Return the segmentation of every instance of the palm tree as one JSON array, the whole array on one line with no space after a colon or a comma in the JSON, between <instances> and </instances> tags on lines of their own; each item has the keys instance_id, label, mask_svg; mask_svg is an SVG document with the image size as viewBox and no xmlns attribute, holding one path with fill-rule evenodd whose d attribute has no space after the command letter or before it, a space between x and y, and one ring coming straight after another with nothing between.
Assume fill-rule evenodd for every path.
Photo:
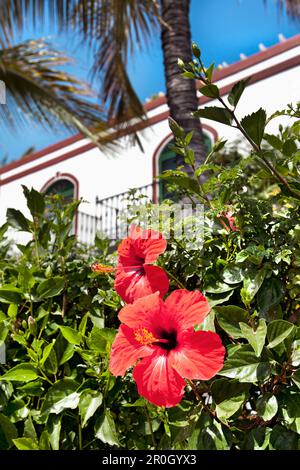
<instances>
[{"instance_id":1,"label":"palm tree","mask_svg":"<svg viewBox=\"0 0 300 470\"><path fill-rule=\"evenodd\" d=\"M108 112L108 116L115 118L119 122L125 121L133 117L144 117L144 109L130 81L127 71L128 59L137 47L145 47L154 34L160 33L164 58L167 98L171 116L183 127L186 132L194 131L192 144L199 159L204 159L203 137L200 121L190 115L197 107L197 99L195 83L183 79L176 60L180 57L188 63L192 60L189 16L190 0L25 0L0 0L1 15L0 20L0 34L7 39L16 26L20 28L24 27L25 19L30 17L33 22L38 23L43 16L59 24L60 28L71 28L79 32L95 51L95 58L93 66L93 75L101 78L101 87L99 94Z\"/></svg>"},{"instance_id":2,"label":"palm tree","mask_svg":"<svg viewBox=\"0 0 300 470\"><path fill-rule=\"evenodd\" d=\"M62 125L71 130L78 130L91 138L96 144L96 139L90 131L89 127L105 128L105 124L99 107L89 102L86 98L91 92L87 86L66 72L60 70L56 67L68 63L69 59L61 53L56 51L42 40L29 41L15 46L5 44L3 39L0 44L0 80L5 83L6 105L0 105L0 121L14 129L21 123L30 120L41 123L46 127L54 128Z\"/></svg>"},{"instance_id":3,"label":"palm tree","mask_svg":"<svg viewBox=\"0 0 300 470\"><path fill-rule=\"evenodd\" d=\"M300 18L300 0L278 0L279 6L281 9L285 6L287 12L291 17L296 18Z\"/></svg>"},{"instance_id":4,"label":"palm tree","mask_svg":"<svg viewBox=\"0 0 300 470\"><path fill-rule=\"evenodd\" d=\"M80 33L95 51L93 74L101 78L100 96L108 110L108 116L119 122L125 121L133 117L144 117L144 109L130 81L127 71L128 59L137 47L145 47L153 35L160 31L164 60L167 96L171 116L188 132L194 130L192 145L200 162L204 157L203 136L200 121L190 116L197 107L196 89L193 81L182 79L176 60L181 57L186 63L192 60L191 47L191 40L189 18L190 0L0 0L0 42L9 38L16 27L22 29L30 17L35 25L44 17L58 24L62 28L70 28ZM277 0L280 7L285 5L289 15L300 16L300 0ZM75 106L84 121L86 108L84 104L82 108ZM69 95L63 97L70 100L70 105L75 104ZM40 109L35 101L35 110ZM45 93L41 95L45 98Z\"/></svg>"}]
</instances>

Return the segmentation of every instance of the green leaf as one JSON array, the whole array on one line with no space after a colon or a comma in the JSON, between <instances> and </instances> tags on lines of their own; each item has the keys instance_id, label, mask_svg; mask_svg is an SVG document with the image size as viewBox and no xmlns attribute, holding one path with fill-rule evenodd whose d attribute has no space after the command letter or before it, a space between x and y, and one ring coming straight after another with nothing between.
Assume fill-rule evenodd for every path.
<instances>
[{"instance_id":1,"label":"green leaf","mask_svg":"<svg viewBox=\"0 0 300 470\"><path fill-rule=\"evenodd\" d=\"M48 391L45 397L45 400L42 406L41 413L44 415L48 415L52 413L57 414L61 413L65 409L76 409L78 405L80 397L80 394L76 392L78 385L76 382L70 379L64 378L53 385Z\"/></svg>"},{"instance_id":2,"label":"green leaf","mask_svg":"<svg viewBox=\"0 0 300 470\"><path fill-rule=\"evenodd\" d=\"M186 71L185 70L182 74L183 77L189 79L193 79L195 78L195 74L192 72Z\"/></svg>"},{"instance_id":3,"label":"green leaf","mask_svg":"<svg viewBox=\"0 0 300 470\"><path fill-rule=\"evenodd\" d=\"M214 65L216 64L212 63L205 71L205 75L209 82L210 81L212 80L213 70L214 72Z\"/></svg>"},{"instance_id":4,"label":"green leaf","mask_svg":"<svg viewBox=\"0 0 300 470\"><path fill-rule=\"evenodd\" d=\"M242 119L241 124L243 128L247 133L252 140L259 146L260 146L263 137L266 124L266 111L261 108L256 112L246 116Z\"/></svg>"},{"instance_id":5,"label":"green leaf","mask_svg":"<svg viewBox=\"0 0 300 470\"><path fill-rule=\"evenodd\" d=\"M62 417L57 415L56 415L51 414L48 418L46 427L47 431L47 435L52 449L55 450L59 450L60 446L60 437L62 422Z\"/></svg>"},{"instance_id":6,"label":"green leaf","mask_svg":"<svg viewBox=\"0 0 300 470\"><path fill-rule=\"evenodd\" d=\"M204 118L215 121L223 123L223 124L231 126L232 120L233 119L231 113L227 110L223 108L217 107L205 107L204 109L200 109L194 112L193 114L195 117Z\"/></svg>"},{"instance_id":7,"label":"green leaf","mask_svg":"<svg viewBox=\"0 0 300 470\"><path fill-rule=\"evenodd\" d=\"M38 378L39 377L37 369L33 365L24 363L23 364L19 364L11 369L0 377L0 380L18 381L23 382L29 382L34 380Z\"/></svg>"},{"instance_id":8,"label":"green leaf","mask_svg":"<svg viewBox=\"0 0 300 470\"><path fill-rule=\"evenodd\" d=\"M228 102L235 108L237 105L250 79L251 78L247 78L239 81L233 86L228 96Z\"/></svg>"},{"instance_id":9,"label":"green leaf","mask_svg":"<svg viewBox=\"0 0 300 470\"><path fill-rule=\"evenodd\" d=\"M252 347L257 357L260 356L264 346L267 332L267 327L266 323L264 319L260 319L258 325L254 331L251 327L244 323L240 323L240 328L245 339L247 339L249 343Z\"/></svg>"},{"instance_id":10,"label":"green leaf","mask_svg":"<svg viewBox=\"0 0 300 470\"><path fill-rule=\"evenodd\" d=\"M57 277L50 278L43 281L38 285L37 290L37 296L41 299L50 298L58 295L63 291L65 284L64 278L63 277L55 276Z\"/></svg>"},{"instance_id":11,"label":"green leaf","mask_svg":"<svg viewBox=\"0 0 300 470\"><path fill-rule=\"evenodd\" d=\"M224 270L221 275L225 283L230 284L237 284L243 281L244 274L243 269L237 266L233 265L232 266L228 265Z\"/></svg>"},{"instance_id":12,"label":"green leaf","mask_svg":"<svg viewBox=\"0 0 300 470\"><path fill-rule=\"evenodd\" d=\"M201 94L208 97L217 99L220 95L219 94L219 90L217 86L213 84L209 84L200 88L199 91Z\"/></svg>"},{"instance_id":13,"label":"green leaf","mask_svg":"<svg viewBox=\"0 0 300 470\"><path fill-rule=\"evenodd\" d=\"M222 329L228 333L232 338L239 338L244 337L240 327L241 322L247 323L248 319L248 312L236 306L232 306L217 306L213 308L216 310L218 323Z\"/></svg>"},{"instance_id":14,"label":"green leaf","mask_svg":"<svg viewBox=\"0 0 300 470\"><path fill-rule=\"evenodd\" d=\"M270 439L270 443L273 449L278 450L298 450L298 446L299 438L296 433L290 431L284 427L277 424L273 428Z\"/></svg>"},{"instance_id":15,"label":"green leaf","mask_svg":"<svg viewBox=\"0 0 300 470\"><path fill-rule=\"evenodd\" d=\"M272 419L277 413L278 409L278 403L275 395L270 394L272 393L268 393L257 399L256 410L258 414L264 421L268 421Z\"/></svg>"},{"instance_id":16,"label":"green leaf","mask_svg":"<svg viewBox=\"0 0 300 470\"><path fill-rule=\"evenodd\" d=\"M293 139L289 139L284 142L282 149L283 154L289 157L298 151L297 145Z\"/></svg>"},{"instance_id":17,"label":"green leaf","mask_svg":"<svg viewBox=\"0 0 300 470\"><path fill-rule=\"evenodd\" d=\"M33 217L38 216L43 214L45 209L45 196L38 192L34 189L29 190L26 186L22 185L24 195L25 195L27 201L27 205Z\"/></svg>"},{"instance_id":18,"label":"green leaf","mask_svg":"<svg viewBox=\"0 0 300 470\"><path fill-rule=\"evenodd\" d=\"M39 448L37 442L31 438L25 437L21 438L13 439L13 442L15 446L16 446L18 450L39 450Z\"/></svg>"},{"instance_id":19,"label":"green leaf","mask_svg":"<svg viewBox=\"0 0 300 470\"><path fill-rule=\"evenodd\" d=\"M216 404L216 411L218 418L222 420L227 419L237 412L246 400L249 393L249 389L250 385L240 383L226 379L220 379L213 382L211 389L212 396Z\"/></svg>"},{"instance_id":20,"label":"green leaf","mask_svg":"<svg viewBox=\"0 0 300 470\"><path fill-rule=\"evenodd\" d=\"M222 426L222 424L210 417L206 413L202 413L188 441L188 450L228 450L231 448L232 438L231 432Z\"/></svg>"},{"instance_id":21,"label":"green leaf","mask_svg":"<svg viewBox=\"0 0 300 470\"><path fill-rule=\"evenodd\" d=\"M267 450L269 445L271 429L266 427L259 427L251 430L250 433L248 430L245 434L245 437L242 443L242 450Z\"/></svg>"},{"instance_id":22,"label":"green leaf","mask_svg":"<svg viewBox=\"0 0 300 470\"><path fill-rule=\"evenodd\" d=\"M300 369L299 369L293 373L292 377L292 381L296 384L299 389L300 389Z\"/></svg>"},{"instance_id":23,"label":"green leaf","mask_svg":"<svg viewBox=\"0 0 300 470\"><path fill-rule=\"evenodd\" d=\"M267 337L269 342L268 347L269 348L273 348L275 347L295 332L295 328L296 329L294 325L284 320L275 320L270 323L269 324L267 330Z\"/></svg>"},{"instance_id":24,"label":"green leaf","mask_svg":"<svg viewBox=\"0 0 300 470\"><path fill-rule=\"evenodd\" d=\"M102 441L104 443L106 443L112 446L114 445L119 446L119 442L115 424L110 411L106 410L97 421L95 427L95 437Z\"/></svg>"},{"instance_id":25,"label":"green leaf","mask_svg":"<svg viewBox=\"0 0 300 470\"><path fill-rule=\"evenodd\" d=\"M30 221L27 219L25 217L20 211L12 208L8 208L7 211L6 215L7 219L7 223L12 227L18 230L19 231L31 232L30 227Z\"/></svg>"},{"instance_id":26,"label":"green leaf","mask_svg":"<svg viewBox=\"0 0 300 470\"><path fill-rule=\"evenodd\" d=\"M168 119L168 123L171 130L175 137L179 139L183 139L185 135L184 129L180 126L179 125L173 118L169 117Z\"/></svg>"},{"instance_id":27,"label":"green leaf","mask_svg":"<svg viewBox=\"0 0 300 470\"><path fill-rule=\"evenodd\" d=\"M251 346L249 345L242 345L232 353L226 360L223 369L217 374L230 378L234 378L243 383L252 383L266 380L269 376L271 371L271 365L267 359L259 359L255 354Z\"/></svg>"},{"instance_id":28,"label":"green leaf","mask_svg":"<svg viewBox=\"0 0 300 470\"><path fill-rule=\"evenodd\" d=\"M15 304L21 304L23 300L23 294L21 290L12 285L8 284L9 285L3 285L0 289L0 301L4 303Z\"/></svg>"},{"instance_id":29,"label":"green leaf","mask_svg":"<svg viewBox=\"0 0 300 470\"><path fill-rule=\"evenodd\" d=\"M269 310L275 306L279 304L284 294L284 290L283 285L281 281L273 277L269 278L270 279L265 279L261 287L258 292L257 299L258 306L260 310L260 314L264 317Z\"/></svg>"},{"instance_id":30,"label":"green leaf","mask_svg":"<svg viewBox=\"0 0 300 470\"><path fill-rule=\"evenodd\" d=\"M283 144L279 137L275 136L277 135L264 134L264 140L266 140L269 144L270 145L277 150L282 150L282 146Z\"/></svg>"},{"instance_id":31,"label":"green leaf","mask_svg":"<svg viewBox=\"0 0 300 470\"><path fill-rule=\"evenodd\" d=\"M240 292L241 297L243 302L246 306L249 306L251 302L260 288L262 284L267 273L265 266L259 270L251 272L245 275L243 282L243 287Z\"/></svg>"},{"instance_id":32,"label":"green leaf","mask_svg":"<svg viewBox=\"0 0 300 470\"><path fill-rule=\"evenodd\" d=\"M89 419L94 415L97 410L101 405L103 401L103 397L100 391L87 389L81 393L79 405L79 413L81 417L82 423L82 427L85 427Z\"/></svg>"},{"instance_id":33,"label":"green leaf","mask_svg":"<svg viewBox=\"0 0 300 470\"><path fill-rule=\"evenodd\" d=\"M88 311L82 318L79 325L78 329L79 333L80 333L84 336L86 331L87 323L88 319L90 315Z\"/></svg>"},{"instance_id":34,"label":"green leaf","mask_svg":"<svg viewBox=\"0 0 300 470\"><path fill-rule=\"evenodd\" d=\"M160 178L167 181L167 183L171 184L175 184L177 186L182 189L189 190L197 194L198 194L200 193L200 189L198 184L197 181L185 176L169 176L161 173Z\"/></svg>"},{"instance_id":35,"label":"green leaf","mask_svg":"<svg viewBox=\"0 0 300 470\"><path fill-rule=\"evenodd\" d=\"M8 417L0 413L0 449L6 449L12 446L13 444L13 439L17 438L18 434L17 430L14 424L12 423Z\"/></svg>"},{"instance_id":36,"label":"green leaf","mask_svg":"<svg viewBox=\"0 0 300 470\"><path fill-rule=\"evenodd\" d=\"M29 415L25 422L24 427L24 432L23 437L31 438L32 439L36 441L37 440L37 436L36 431L34 426L33 421L30 415Z\"/></svg>"},{"instance_id":37,"label":"green leaf","mask_svg":"<svg viewBox=\"0 0 300 470\"><path fill-rule=\"evenodd\" d=\"M82 341L82 336L79 332L72 328L67 326L59 326L61 332L63 336L68 342L69 343L75 345L80 345Z\"/></svg>"}]
</instances>

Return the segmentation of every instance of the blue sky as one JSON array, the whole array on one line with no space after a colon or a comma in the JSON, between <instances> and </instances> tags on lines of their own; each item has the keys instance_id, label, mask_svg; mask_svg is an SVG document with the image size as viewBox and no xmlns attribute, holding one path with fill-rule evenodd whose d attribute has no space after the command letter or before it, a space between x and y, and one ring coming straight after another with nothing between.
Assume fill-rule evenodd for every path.
<instances>
[{"instance_id":1,"label":"blue sky","mask_svg":"<svg viewBox=\"0 0 300 470\"><path fill-rule=\"evenodd\" d=\"M263 43L266 47L278 43L278 34L282 32L287 38L300 33L300 24L287 17L285 12L279 16L276 0L268 0L265 5L263 0L191 0L191 21L192 39L200 45L205 63L214 62L218 65L224 61L231 63L238 61L240 52L249 55L258 51L258 44ZM162 54L160 44L160 37L155 37L147 51L137 52L129 70L132 81L140 97L143 101L148 97L165 90ZM10 160L15 160L32 145L38 150L57 142L70 135L61 129L56 132L43 130L38 124L32 124L12 133L0 127L0 160L4 154L8 154ZM91 80L89 71L93 60L92 55L88 48L80 46L74 39L73 35L58 35L56 31L46 26L41 26L37 32L29 28L26 32L18 37L18 41L26 39L41 37L49 37L54 45L62 49L75 58L75 62L72 67L68 67L68 71L85 80ZM97 83L93 83L93 87L97 92Z\"/></svg>"}]
</instances>

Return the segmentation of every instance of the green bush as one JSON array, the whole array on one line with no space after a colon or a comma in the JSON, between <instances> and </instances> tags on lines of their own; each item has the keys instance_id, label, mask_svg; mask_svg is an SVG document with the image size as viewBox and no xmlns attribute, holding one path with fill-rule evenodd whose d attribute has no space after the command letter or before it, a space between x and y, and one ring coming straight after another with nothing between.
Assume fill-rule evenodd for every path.
<instances>
[{"instance_id":1,"label":"green bush","mask_svg":"<svg viewBox=\"0 0 300 470\"><path fill-rule=\"evenodd\" d=\"M138 395L136 385L130 372L124 377L112 377L108 368L110 351L119 323L117 315L123 304L113 288L114 273L99 275L89 267L96 261L108 265L115 265L116 254L107 241L96 238L95 246L88 251L77 244L74 235L70 235L78 202L65 207L58 198L49 200L34 190L23 189L31 215L30 221L15 209L8 209L8 223L1 228L0 295L0 344L6 343L7 362L0 366L0 449L104 449L113 447L131 449L267 449L284 450L299 449L300 416L300 231L299 210L300 192L299 169L299 107L290 107L268 119L263 109L239 121L234 110L246 83L235 84L227 105L219 95L218 88L211 83L212 68L204 68L199 55L196 61L183 67L185 76L202 80L201 93L219 98L223 107L200 110L197 114L238 128L251 146L250 153L227 152L222 141L216 143L205 164L198 168L189 145L191 138L172 120L170 124L175 136L175 150L184 157L185 167L162 175L168 185L194 205L200 203L206 206L202 247L189 246L188 239L170 238L166 252L159 257L159 263L170 276L170 291L178 287L202 291L209 301L211 311L199 329L217 331L226 349L224 368L210 381L194 381L187 384L184 398L178 406L169 408L156 407ZM4 238L8 225L31 234L31 241L16 253ZM266 127L270 120L284 114L292 118L290 128L279 128L279 135L267 134Z\"/></svg>"}]
</instances>

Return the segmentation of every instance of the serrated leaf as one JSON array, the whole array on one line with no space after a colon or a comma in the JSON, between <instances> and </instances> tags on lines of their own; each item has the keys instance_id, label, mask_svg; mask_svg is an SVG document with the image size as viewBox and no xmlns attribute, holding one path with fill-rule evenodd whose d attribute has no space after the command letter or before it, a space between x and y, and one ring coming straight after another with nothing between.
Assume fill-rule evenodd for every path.
<instances>
[{"instance_id":1,"label":"serrated leaf","mask_svg":"<svg viewBox=\"0 0 300 470\"><path fill-rule=\"evenodd\" d=\"M204 118L215 121L220 122L226 125L231 125L233 119L231 113L227 110L223 108L217 107L207 107L198 110L193 113L194 117Z\"/></svg>"},{"instance_id":2,"label":"serrated leaf","mask_svg":"<svg viewBox=\"0 0 300 470\"><path fill-rule=\"evenodd\" d=\"M264 319L260 319L258 325L255 330L248 325L244 323L239 324L240 328L245 339L247 339L249 343L252 347L257 357L260 356L264 346L267 332L267 327L266 323Z\"/></svg>"},{"instance_id":3,"label":"serrated leaf","mask_svg":"<svg viewBox=\"0 0 300 470\"><path fill-rule=\"evenodd\" d=\"M235 108L237 105L248 83L250 79L251 78L247 78L239 81L233 86L228 96L228 102Z\"/></svg>"},{"instance_id":4,"label":"serrated leaf","mask_svg":"<svg viewBox=\"0 0 300 470\"><path fill-rule=\"evenodd\" d=\"M12 208L8 208L7 211L6 215L7 219L7 223L12 227L20 231L30 232L30 221L27 219L25 217L20 211Z\"/></svg>"},{"instance_id":5,"label":"serrated leaf","mask_svg":"<svg viewBox=\"0 0 300 470\"><path fill-rule=\"evenodd\" d=\"M292 324L284 320L275 320L271 322L270 322L267 329L267 337L269 342L268 347L269 348L273 348L280 344L281 343L295 331L295 326Z\"/></svg>"},{"instance_id":6,"label":"serrated leaf","mask_svg":"<svg viewBox=\"0 0 300 470\"><path fill-rule=\"evenodd\" d=\"M11 369L7 372L4 374L0 376L0 380L27 382L33 381L39 377L37 369L33 365L24 363L25 364L19 364Z\"/></svg>"},{"instance_id":7,"label":"serrated leaf","mask_svg":"<svg viewBox=\"0 0 300 470\"><path fill-rule=\"evenodd\" d=\"M266 124L266 111L261 108L256 112L246 116L242 119L241 124L243 128L254 142L259 146L260 146L263 137Z\"/></svg>"},{"instance_id":8,"label":"serrated leaf","mask_svg":"<svg viewBox=\"0 0 300 470\"><path fill-rule=\"evenodd\" d=\"M266 140L269 144L270 145L274 148L278 150L282 150L282 146L283 144L279 137L278 137L275 135L268 134L264 134L264 140Z\"/></svg>"},{"instance_id":9,"label":"serrated leaf","mask_svg":"<svg viewBox=\"0 0 300 470\"><path fill-rule=\"evenodd\" d=\"M33 188L32 187L30 191L26 186L22 185L24 195L27 201L27 207L29 208L30 212L33 217L38 216L43 214L45 207L45 199L44 201L45 196L38 192Z\"/></svg>"},{"instance_id":10,"label":"serrated leaf","mask_svg":"<svg viewBox=\"0 0 300 470\"><path fill-rule=\"evenodd\" d=\"M289 139L284 142L282 149L283 154L289 157L296 153L298 149L296 142L292 139Z\"/></svg>"},{"instance_id":11,"label":"serrated leaf","mask_svg":"<svg viewBox=\"0 0 300 470\"><path fill-rule=\"evenodd\" d=\"M221 95L219 95L219 90L217 86L213 84L207 84L209 85L202 86L199 90L199 92L203 95L207 97L214 98L216 99L217 98Z\"/></svg>"}]
</instances>

